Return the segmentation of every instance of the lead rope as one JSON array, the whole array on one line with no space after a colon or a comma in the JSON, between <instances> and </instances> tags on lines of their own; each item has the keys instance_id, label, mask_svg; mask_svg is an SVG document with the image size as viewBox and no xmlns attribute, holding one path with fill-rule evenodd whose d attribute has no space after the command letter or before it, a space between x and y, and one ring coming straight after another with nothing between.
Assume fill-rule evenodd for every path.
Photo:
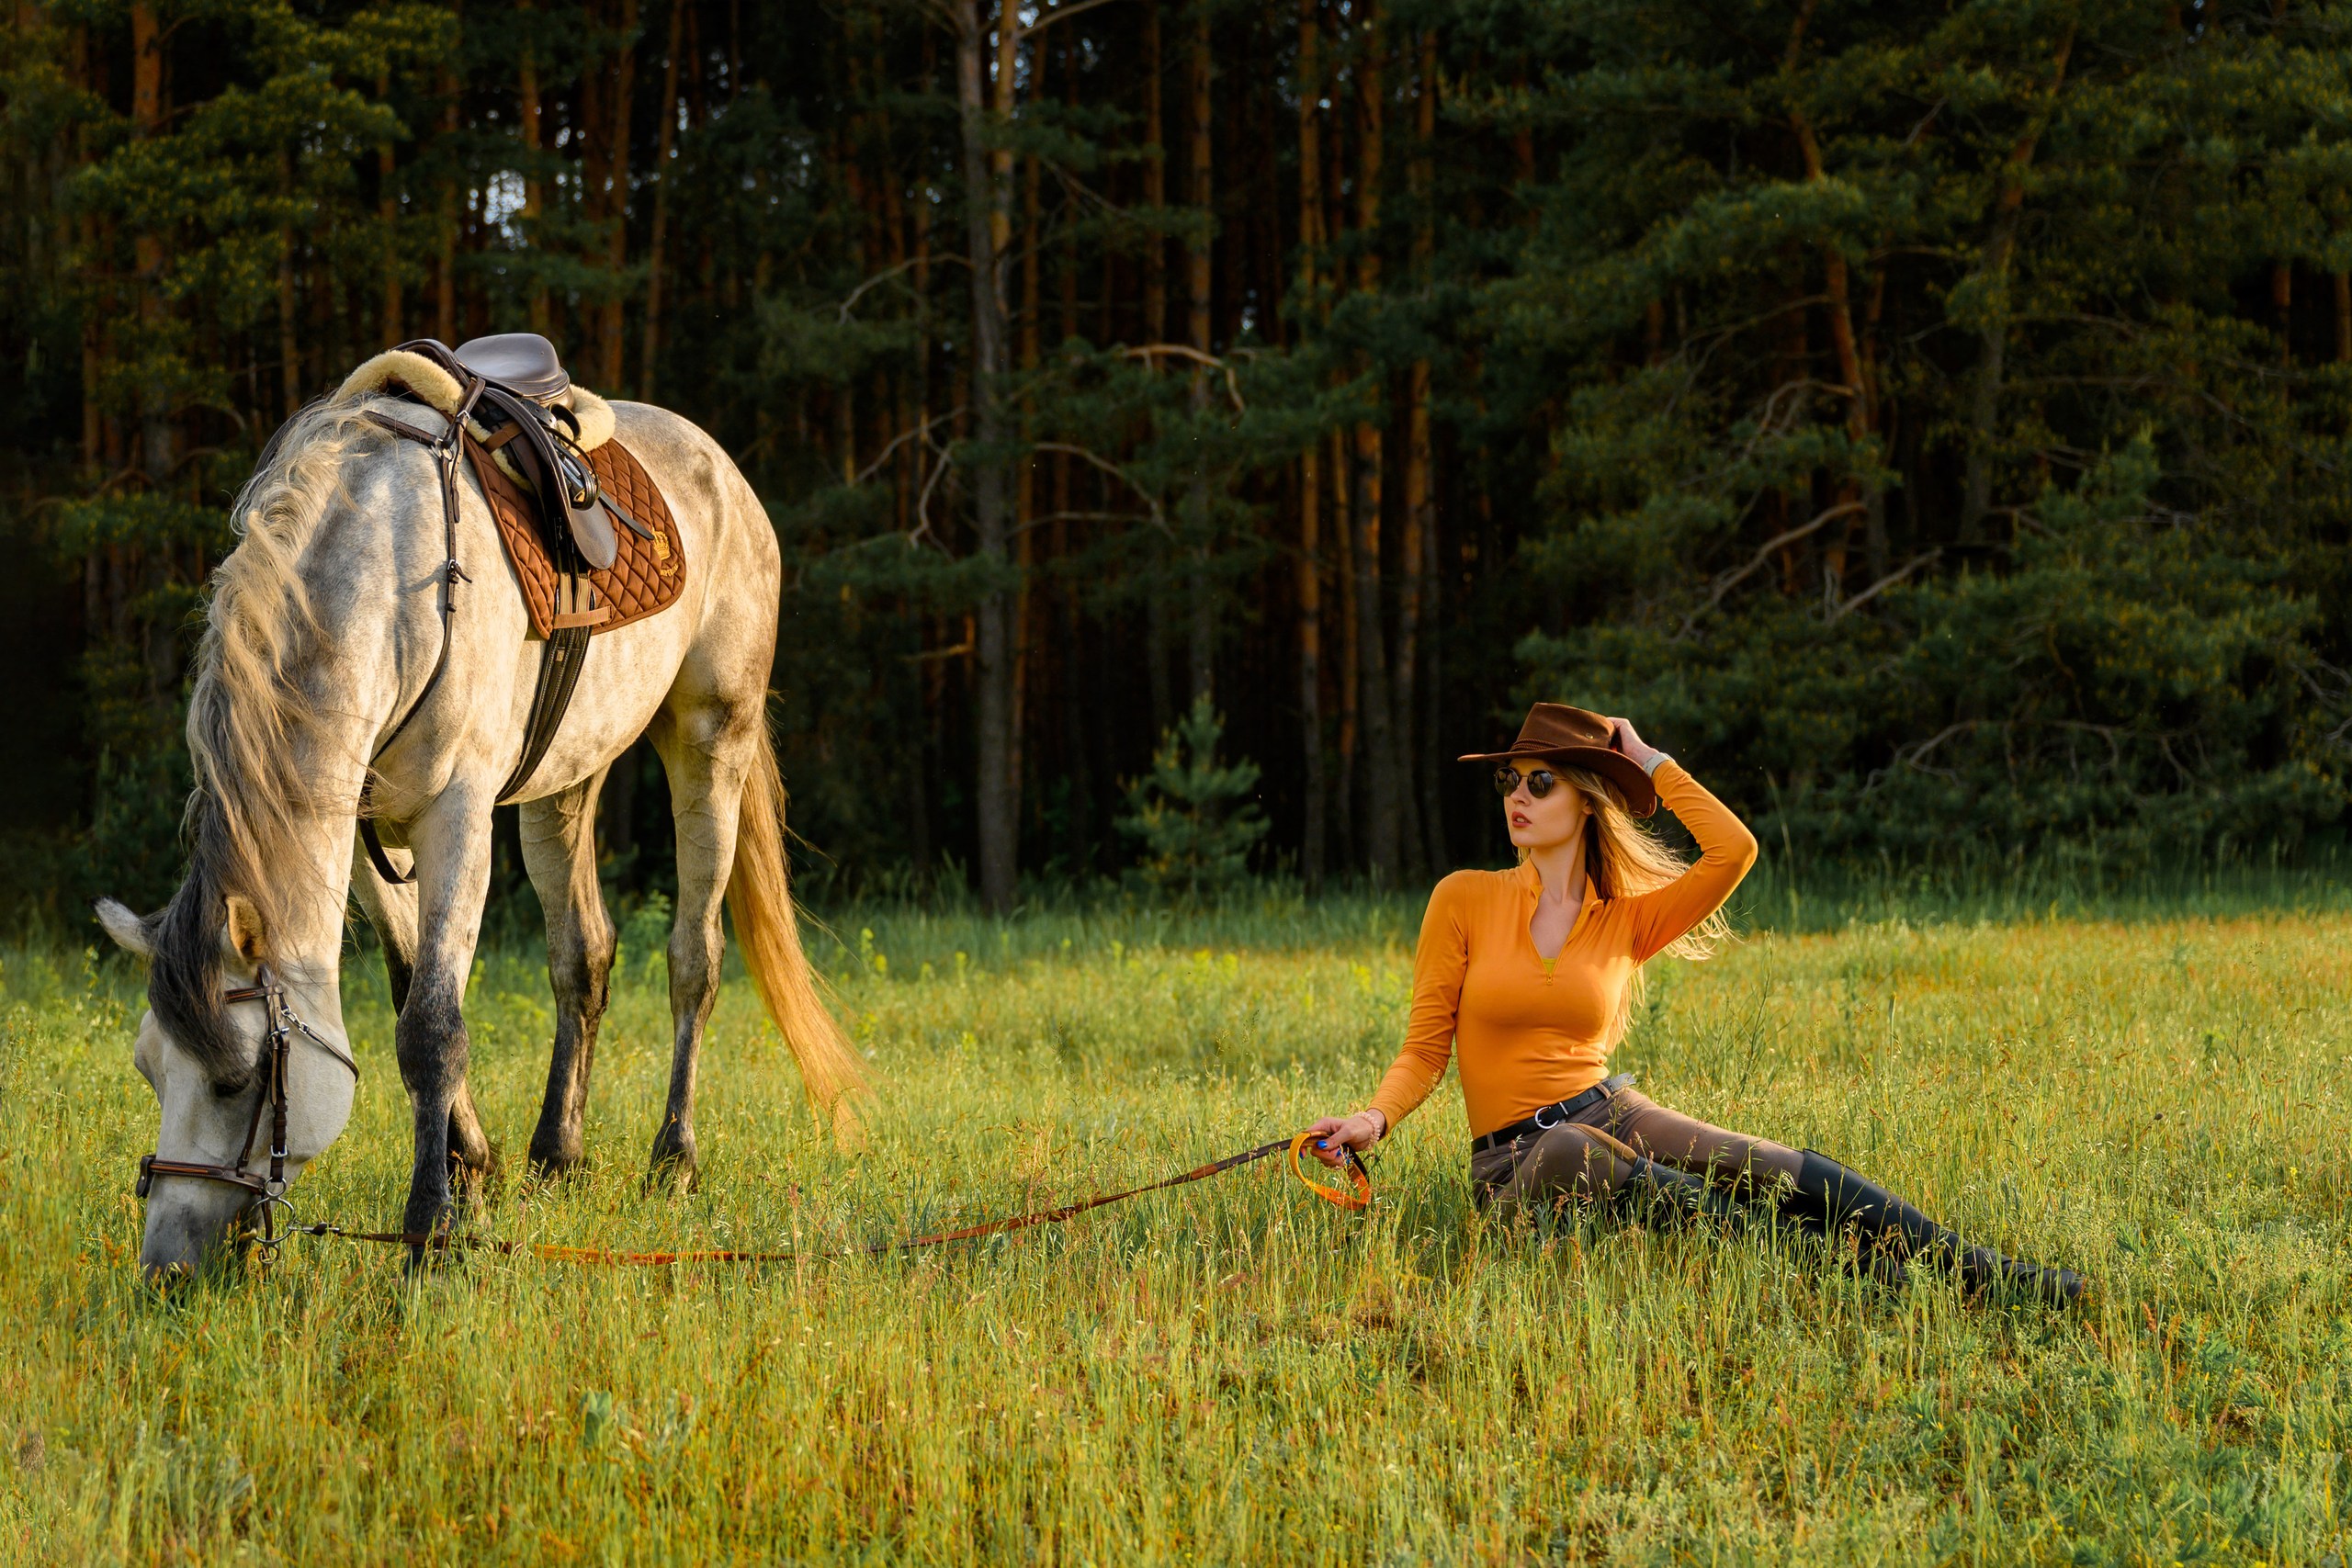
<instances>
[{"instance_id":1,"label":"lead rope","mask_svg":"<svg viewBox=\"0 0 2352 1568\"><path fill-rule=\"evenodd\" d=\"M1291 1173L1316 1196L1349 1213L1369 1208L1374 1197L1367 1166L1363 1156L1344 1147L1342 1169L1351 1180L1353 1191L1319 1184L1306 1174L1299 1158L1312 1134L1303 1131L1148 1184L1048 1209L898 1240L814 1252L712 1250L673 1252L626 1252L429 1234L350 1231L325 1222L293 1225L285 1233L446 1251L480 1251L508 1255L526 1254L547 1260L618 1267L664 1267L688 1263L761 1263L829 1259L913 1250L1066 1221L1079 1213L1147 1193L1202 1180L1286 1151Z\"/></svg>"}]
</instances>

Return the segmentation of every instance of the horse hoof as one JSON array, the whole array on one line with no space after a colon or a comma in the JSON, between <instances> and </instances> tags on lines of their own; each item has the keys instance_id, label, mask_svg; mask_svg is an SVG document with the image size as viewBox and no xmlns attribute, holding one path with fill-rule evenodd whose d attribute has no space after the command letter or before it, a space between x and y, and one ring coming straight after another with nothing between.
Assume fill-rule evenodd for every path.
<instances>
[{"instance_id":1,"label":"horse hoof","mask_svg":"<svg viewBox=\"0 0 2352 1568\"><path fill-rule=\"evenodd\" d=\"M695 1146L691 1138L674 1139L665 1137L657 1141L645 1179L646 1190L666 1190L675 1195L690 1194L698 1189L698 1167Z\"/></svg>"},{"instance_id":2,"label":"horse hoof","mask_svg":"<svg viewBox=\"0 0 2352 1568\"><path fill-rule=\"evenodd\" d=\"M584 1154L577 1141L542 1145L535 1143L528 1155L530 1172L534 1179L549 1182L558 1181L571 1175L583 1165Z\"/></svg>"},{"instance_id":3,"label":"horse hoof","mask_svg":"<svg viewBox=\"0 0 2352 1568\"><path fill-rule=\"evenodd\" d=\"M463 1249L447 1245L452 1231L447 1223L434 1226L429 1232L410 1234L430 1234L437 1239L431 1243L413 1243L406 1247L403 1262L403 1274L413 1281L420 1280L456 1266L461 1258Z\"/></svg>"},{"instance_id":4,"label":"horse hoof","mask_svg":"<svg viewBox=\"0 0 2352 1568\"><path fill-rule=\"evenodd\" d=\"M409 1280L420 1282L458 1267L462 1257L462 1249L437 1245L413 1245L408 1248L402 1272Z\"/></svg>"},{"instance_id":5,"label":"horse hoof","mask_svg":"<svg viewBox=\"0 0 2352 1568\"><path fill-rule=\"evenodd\" d=\"M495 1193L503 1175L503 1161L493 1145L486 1153L481 1164L470 1165L455 1158L450 1161L450 1185L455 1201L461 1210L471 1210Z\"/></svg>"}]
</instances>

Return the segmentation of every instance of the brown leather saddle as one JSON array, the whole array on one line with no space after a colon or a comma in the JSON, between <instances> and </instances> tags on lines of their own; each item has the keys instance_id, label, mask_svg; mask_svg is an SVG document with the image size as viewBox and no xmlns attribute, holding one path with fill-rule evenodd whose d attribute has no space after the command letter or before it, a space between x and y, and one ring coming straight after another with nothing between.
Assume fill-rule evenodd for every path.
<instances>
[{"instance_id":1,"label":"brown leather saddle","mask_svg":"<svg viewBox=\"0 0 2352 1568\"><path fill-rule=\"evenodd\" d=\"M533 632L547 641L520 758L497 795L502 803L519 792L546 754L581 676L591 636L658 613L678 599L686 576L681 537L665 497L641 464L616 437L583 450L578 417L557 401L571 386L551 343L536 333L507 333L470 340L453 350L434 339L413 340L398 346L430 360L457 379L461 396L447 433L436 435L380 413L376 422L432 449L440 467L449 558L444 567L442 652L422 692L382 744L387 748L424 705L446 667L457 581L470 581L456 558L456 455L462 449L484 494L521 589ZM410 880L395 873L368 818L361 818L361 837L379 875L392 884Z\"/></svg>"},{"instance_id":2,"label":"brown leather saddle","mask_svg":"<svg viewBox=\"0 0 2352 1568\"><path fill-rule=\"evenodd\" d=\"M459 365L491 383L545 405L570 389L571 381L550 341L535 333L492 334L469 340L449 353Z\"/></svg>"},{"instance_id":3,"label":"brown leather saddle","mask_svg":"<svg viewBox=\"0 0 2352 1568\"><path fill-rule=\"evenodd\" d=\"M536 502L550 550L560 550L566 537L582 561L594 570L609 570L617 555L617 538L579 445L581 431L576 416L555 402L571 385L551 343L536 333L505 333L470 340L452 351L435 340L413 340L400 347L438 362L463 384L481 383L472 418L483 430L482 447L506 453L506 464Z\"/></svg>"}]
</instances>

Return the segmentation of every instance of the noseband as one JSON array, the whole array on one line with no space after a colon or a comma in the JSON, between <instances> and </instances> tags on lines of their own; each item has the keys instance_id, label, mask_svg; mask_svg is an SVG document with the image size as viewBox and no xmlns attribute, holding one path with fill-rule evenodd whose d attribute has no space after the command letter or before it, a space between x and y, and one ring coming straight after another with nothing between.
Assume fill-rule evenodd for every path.
<instances>
[{"instance_id":1,"label":"noseband","mask_svg":"<svg viewBox=\"0 0 2352 1568\"><path fill-rule=\"evenodd\" d=\"M346 1052L316 1032L291 1009L283 988L265 964L257 973L258 985L226 989L220 998L225 1005L259 1000L266 1007L268 1027L262 1053L263 1080L241 1149L233 1164L215 1165L164 1159L153 1153L141 1156L135 1192L140 1199L148 1198L155 1176L179 1177L216 1181L243 1189L254 1195L240 1212L241 1216L257 1207L263 1211L263 1245L274 1247L275 1240L270 1211L286 1205L283 1195L288 1102L288 1067L292 1037L298 1031L341 1064L358 1082L358 1066ZM266 1178L243 1168L251 1157L266 1106L271 1120L268 1174Z\"/></svg>"}]
</instances>

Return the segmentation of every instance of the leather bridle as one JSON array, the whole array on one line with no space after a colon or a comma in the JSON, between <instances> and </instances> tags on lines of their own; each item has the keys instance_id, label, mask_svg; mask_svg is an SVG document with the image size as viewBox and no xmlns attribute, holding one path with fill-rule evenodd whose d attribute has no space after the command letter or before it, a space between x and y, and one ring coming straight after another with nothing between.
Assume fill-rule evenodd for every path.
<instances>
[{"instance_id":1,"label":"leather bridle","mask_svg":"<svg viewBox=\"0 0 2352 1568\"><path fill-rule=\"evenodd\" d=\"M273 1211L288 1207L284 1198L288 1110L288 1069L292 1036L299 1032L342 1065L358 1083L360 1072L353 1056L313 1029L293 1010L281 986L265 964L257 971L255 985L225 989L220 999L226 1006L259 1000L266 1009L267 1029L259 1066L262 1080L242 1146L233 1164L219 1165L165 1159L153 1153L141 1156L135 1192L146 1200L155 1176L204 1179L238 1187L253 1195L236 1217L261 1210L261 1246L273 1250L277 1244ZM271 1119L267 1177L244 1168L252 1157L266 1107Z\"/></svg>"}]
</instances>

